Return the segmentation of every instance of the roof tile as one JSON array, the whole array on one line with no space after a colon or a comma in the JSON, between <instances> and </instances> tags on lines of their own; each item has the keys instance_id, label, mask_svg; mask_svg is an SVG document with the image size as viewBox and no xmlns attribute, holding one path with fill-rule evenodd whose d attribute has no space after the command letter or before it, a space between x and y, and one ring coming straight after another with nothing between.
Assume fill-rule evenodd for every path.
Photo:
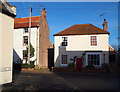
<instances>
[{"instance_id":1,"label":"roof tile","mask_svg":"<svg viewBox=\"0 0 120 92\"><path fill-rule=\"evenodd\" d=\"M104 30L97 27L91 24L78 24L74 25L58 33L54 34L54 36L58 36L71 35L84 35L97 34L109 34L109 32L108 31L104 31Z\"/></svg>"},{"instance_id":2,"label":"roof tile","mask_svg":"<svg viewBox=\"0 0 120 92\"><path fill-rule=\"evenodd\" d=\"M15 29L20 28L30 27L29 26L29 18L31 17L28 17L24 18L15 18L14 23L14 27ZM32 17L31 21L32 19L32 25L30 26L35 27L39 26L40 20L40 16L34 16L36 17Z\"/></svg>"}]
</instances>

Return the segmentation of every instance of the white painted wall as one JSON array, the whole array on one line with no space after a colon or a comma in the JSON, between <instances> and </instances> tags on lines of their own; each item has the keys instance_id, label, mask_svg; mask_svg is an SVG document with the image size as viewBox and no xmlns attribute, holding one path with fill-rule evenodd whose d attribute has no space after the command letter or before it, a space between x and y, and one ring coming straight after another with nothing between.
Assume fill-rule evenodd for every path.
<instances>
[{"instance_id":1,"label":"white painted wall","mask_svg":"<svg viewBox=\"0 0 120 92\"><path fill-rule=\"evenodd\" d=\"M14 29L14 49L17 53L20 58L20 59L24 61L23 62L24 64L25 62L25 60L23 60L23 49L24 50L26 50L26 46L24 45L23 44L23 36L28 36L29 38L29 33L24 33L24 28L20 28L18 29ZM37 55L36 56L37 52L36 54L37 48L38 47L37 44L38 46L37 41L38 34L37 33L39 29L36 27L33 28L31 28L31 43L35 50L34 55L34 57L30 58L31 61L35 60ZM14 62L20 61L18 57L14 54ZM36 65L36 62L35 63Z\"/></svg>"},{"instance_id":2,"label":"white painted wall","mask_svg":"<svg viewBox=\"0 0 120 92\"><path fill-rule=\"evenodd\" d=\"M14 19L11 17L4 14L0 13L0 85L3 84L7 83L12 82L12 71L13 55L13 35L14 23Z\"/></svg>"},{"instance_id":3,"label":"white painted wall","mask_svg":"<svg viewBox=\"0 0 120 92\"><path fill-rule=\"evenodd\" d=\"M63 36L55 36L54 39L54 45L55 47L54 54L55 52L54 57L54 62L56 67L59 67L60 65L61 59L61 55L68 55L68 60L70 63L70 59L74 57L75 56L83 56L81 55L85 52L83 51L103 51L102 54L106 53L106 55L105 60L107 64L109 60L108 59L108 53L107 53L109 49L108 48L108 36L109 38L108 34L99 34L97 35L79 35ZM90 36L97 36L97 46L90 46ZM68 46L65 47L61 46L62 41L63 41L62 37L68 37Z\"/></svg>"}]
</instances>

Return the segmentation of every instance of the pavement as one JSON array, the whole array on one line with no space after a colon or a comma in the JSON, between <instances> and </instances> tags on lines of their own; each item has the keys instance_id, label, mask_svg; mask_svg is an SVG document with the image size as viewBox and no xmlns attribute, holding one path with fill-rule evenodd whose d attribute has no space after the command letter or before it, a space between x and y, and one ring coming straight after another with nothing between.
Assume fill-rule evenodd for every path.
<instances>
[{"instance_id":1,"label":"pavement","mask_svg":"<svg viewBox=\"0 0 120 92\"><path fill-rule=\"evenodd\" d=\"M56 72L51 72L47 69L40 69L42 70L27 71L15 72L14 75L13 83L3 85L2 88L2 92L13 92L13 91L17 92L33 91L61 91L78 92L91 92L89 91L93 92L95 91L100 92L98 91L104 92L102 91L109 92L120 92L119 85L119 78L118 74L110 73L92 73L74 72L60 72L54 73Z\"/></svg>"}]
</instances>

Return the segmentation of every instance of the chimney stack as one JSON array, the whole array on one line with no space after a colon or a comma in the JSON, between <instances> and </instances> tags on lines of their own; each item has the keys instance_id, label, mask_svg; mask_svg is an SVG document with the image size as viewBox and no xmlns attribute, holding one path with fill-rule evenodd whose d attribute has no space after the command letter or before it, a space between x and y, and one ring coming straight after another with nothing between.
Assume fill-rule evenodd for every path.
<instances>
[{"instance_id":1,"label":"chimney stack","mask_svg":"<svg viewBox=\"0 0 120 92\"><path fill-rule=\"evenodd\" d=\"M104 21L102 25L103 25L103 30L108 31L108 27L106 19L104 19Z\"/></svg>"},{"instance_id":2,"label":"chimney stack","mask_svg":"<svg viewBox=\"0 0 120 92\"><path fill-rule=\"evenodd\" d=\"M15 6L11 6L11 8L14 14L16 15L16 7Z\"/></svg>"},{"instance_id":3,"label":"chimney stack","mask_svg":"<svg viewBox=\"0 0 120 92\"><path fill-rule=\"evenodd\" d=\"M42 18L45 18L46 20L46 11L44 7L41 11Z\"/></svg>"}]
</instances>

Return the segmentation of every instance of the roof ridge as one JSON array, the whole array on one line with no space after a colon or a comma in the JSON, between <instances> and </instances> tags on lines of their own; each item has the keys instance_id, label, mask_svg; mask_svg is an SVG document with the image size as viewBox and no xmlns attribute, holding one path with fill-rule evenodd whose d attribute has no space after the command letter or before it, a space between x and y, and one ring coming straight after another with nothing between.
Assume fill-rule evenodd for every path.
<instances>
[{"instance_id":1,"label":"roof ridge","mask_svg":"<svg viewBox=\"0 0 120 92\"><path fill-rule=\"evenodd\" d=\"M92 34L109 34L109 32L108 31L104 31L104 30L92 24L76 24L74 25L73 25L67 28L62 31L58 32L59 33L54 34L54 36L63 35L84 35L89 34L87 35Z\"/></svg>"},{"instance_id":2,"label":"roof ridge","mask_svg":"<svg viewBox=\"0 0 120 92\"><path fill-rule=\"evenodd\" d=\"M26 18L30 18L28 17L23 17L19 18L14 18L17 19ZM35 17L41 17L39 16L32 16L32 18Z\"/></svg>"},{"instance_id":3,"label":"roof ridge","mask_svg":"<svg viewBox=\"0 0 120 92\"><path fill-rule=\"evenodd\" d=\"M20 23L30 23L28 22L14 22L19 24ZM32 21L32 23L35 22L39 22L39 20L37 21Z\"/></svg>"},{"instance_id":4,"label":"roof ridge","mask_svg":"<svg viewBox=\"0 0 120 92\"><path fill-rule=\"evenodd\" d=\"M92 25L90 23L88 24L74 24L77 25Z\"/></svg>"}]
</instances>

